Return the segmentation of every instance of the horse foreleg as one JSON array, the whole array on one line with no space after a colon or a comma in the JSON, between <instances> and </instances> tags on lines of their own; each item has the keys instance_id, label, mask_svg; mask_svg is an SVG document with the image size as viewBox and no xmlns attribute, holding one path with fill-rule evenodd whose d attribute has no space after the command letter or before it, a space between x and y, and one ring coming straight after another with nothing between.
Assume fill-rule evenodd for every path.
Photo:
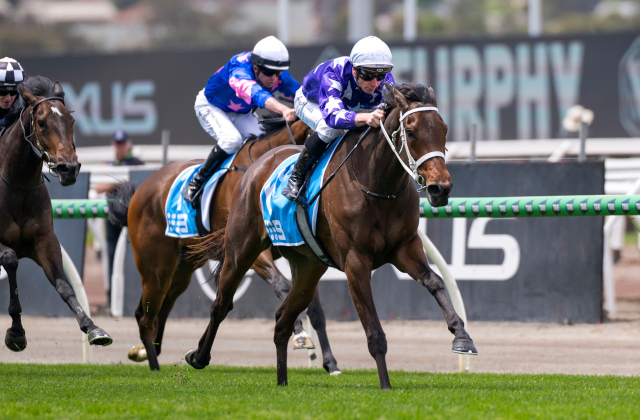
<instances>
[{"instance_id":1,"label":"horse foreleg","mask_svg":"<svg viewBox=\"0 0 640 420\"><path fill-rule=\"evenodd\" d=\"M455 337L452 351L456 353L472 354L476 355L477 351L472 340L464 328L464 323L455 310L446 289L442 278L435 273L429 266L419 238L416 234L413 239L405 246L398 251L394 265L401 271L405 272L426 288L434 296L444 315L449 330Z\"/></svg>"},{"instance_id":2,"label":"horse foreleg","mask_svg":"<svg viewBox=\"0 0 640 420\"><path fill-rule=\"evenodd\" d=\"M167 319L173 307L176 300L189 286L193 272L195 271L193 265L182 260L178 266L171 282L171 285L166 295L158 316L158 324L155 342L156 354L160 355L164 331Z\"/></svg>"},{"instance_id":3,"label":"horse foreleg","mask_svg":"<svg viewBox=\"0 0 640 420\"><path fill-rule=\"evenodd\" d=\"M322 350L323 358L323 366L330 375L334 376L342 374L332 353L326 330L326 320L319 298L318 290L316 289L314 296L307 310L307 314L312 325L318 335L319 344Z\"/></svg>"},{"instance_id":4,"label":"horse foreleg","mask_svg":"<svg viewBox=\"0 0 640 420\"><path fill-rule=\"evenodd\" d=\"M89 344L107 346L111 344L113 340L104 330L96 326L82 308L78 301L75 293L63 269L61 250L59 242L52 230L47 236L41 237L36 240L35 255L34 261L42 267L47 278L73 313L80 327L81 331L89 335Z\"/></svg>"},{"instance_id":5,"label":"horse foreleg","mask_svg":"<svg viewBox=\"0 0 640 420\"><path fill-rule=\"evenodd\" d=\"M148 361L151 370L159 370L159 365L157 357L160 344L157 340L159 321L159 316L171 284L178 262L178 258L175 252L168 247L163 249L156 249L152 261L140 258L140 255L136 254L136 263L141 276L143 290L140 302L136 312L136 318L138 322L140 338L143 343ZM129 352L130 358L134 352L135 348Z\"/></svg>"},{"instance_id":6,"label":"horse foreleg","mask_svg":"<svg viewBox=\"0 0 640 420\"><path fill-rule=\"evenodd\" d=\"M276 295L280 300L284 301L290 292L291 286L291 282L285 278L275 265L270 249L262 252L252 267L258 275L271 285ZM303 328L300 315L295 321L294 330L294 350L299 349L313 349L315 346L307 332Z\"/></svg>"},{"instance_id":7,"label":"horse foreleg","mask_svg":"<svg viewBox=\"0 0 640 420\"><path fill-rule=\"evenodd\" d=\"M7 330L5 338L5 343L8 349L15 352L23 351L27 347L27 342L24 329L21 323L21 306L19 301L16 274L19 261L17 255L14 250L0 243L0 263L7 273L9 282L10 294L9 314L12 319L12 326Z\"/></svg>"},{"instance_id":8,"label":"horse foreleg","mask_svg":"<svg viewBox=\"0 0 640 420\"><path fill-rule=\"evenodd\" d=\"M345 273L347 276L351 296L360 319L366 334L369 352L376 362L378 371L381 389L390 389L391 387L386 363L387 343L386 336L383 330L376 311L371 289L371 276L372 262L367 258L359 254L355 251L351 251L347 256L345 263Z\"/></svg>"},{"instance_id":9,"label":"horse foreleg","mask_svg":"<svg viewBox=\"0 0 640 420\"><path fill-rule=\"evenodd\" d=\"M309 306L315 294L317 285L320 278L326 269L322 263L310 260L304 257L299 257L292 260L291 266L292 272L292 287L286 299L276 313L276 324L274 332L274 342L276 346L277 354L277 385L284 386L288 384L287 373L287 345L294 328L294 324L300 313Z\"/></svg>"}]
</instances>

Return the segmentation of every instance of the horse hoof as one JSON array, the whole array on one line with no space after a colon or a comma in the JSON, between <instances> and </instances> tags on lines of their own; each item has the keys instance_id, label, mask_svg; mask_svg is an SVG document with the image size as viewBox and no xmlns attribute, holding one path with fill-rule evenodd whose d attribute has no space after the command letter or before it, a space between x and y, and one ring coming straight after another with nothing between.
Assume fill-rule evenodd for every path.
<instances>
[{"instance_id":1,"label":"horse hoof","mask_svg":"<svg viewBox=\"0 0 640 420\"><path fill-rule=\"evenodd\" d=\"M207 366L202 366L197 363L194 359L195 359L195 352L194 350L190 350L185 356L185 361L192 367L199 370L203 369Z\"/></svg>"},{"instance_id":2,"label":"horse hoof","mask_svg":"<svg viewBox=\"0 0 640 420\"><path fill-rule=\"evenodd\" d=\"M112 344L113 340L105 331L98 327L97 327L89 331L88 335L89 343L92 345L108 346L108 345Z\"/></svg>"},{"instance_id":3,"label":"horse hoof","mask_svg":"<svg viewBox=\"0 0 640 420\"><path fill-rule=\"evenodd\" d=\"M14 352L20 352L26 349L27 344L26 335L16 336L12 334L10 329L8 329L5 338L5 343L8 349Z\"/></svg>"},{"instance_id":4,"label":"horse hoof","mask_svg":"<svg viewBox=\"0 0 640 420\"><path fill-rule=\"evenodd\" d=\"M342 375L342 372L340 370L336 370L334 371L329 373L330 376L337 376Z\"/></svg>"},{"instance_id":5,"label":"horse hoof","mask_svg":"<svg viewBox=\"0 0 640 420\"><path fill-rule=\"evenodd\" d=\"M147 360L147 355L146 350L144 346L133 346L130 350L128 354L129 361L130 360L134 362L142 362Z\"/></svg>"},{"instance_id":6,"label":"horse hoof","mask_svg":"<svg viewBox=\"0 0 640 420\"><path fill-rule=\"evenodd\" d=\"M315 346L308 333L304 331L300 333L293 336L293 350L304 349L315 349Z\"/></svg>"},{"instance_id":7,"label":"horse hoof","mask_svg":"<svg viewBox=\"0 0 640 420\"><path fill-rule=\"evenodd\" d=\"M474 344L472 339L463 339L457 338L453 340L453 345L452 352L454 353L470 355L478 355L478 352Z\"/></svg>"}]
</instances>

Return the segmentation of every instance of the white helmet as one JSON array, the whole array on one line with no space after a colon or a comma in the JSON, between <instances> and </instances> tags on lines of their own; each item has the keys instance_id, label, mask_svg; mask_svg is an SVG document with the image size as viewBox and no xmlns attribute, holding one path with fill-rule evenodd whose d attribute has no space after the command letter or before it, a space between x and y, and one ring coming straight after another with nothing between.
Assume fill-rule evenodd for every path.
<instances>
[{"instance_id":1,"label":"white helmet","mask_svg":"<svg viewBox=\"0 0 640 420\"><path fill-rule=\"evenodd\" d=\"M17 89L17 86L23 82L25 77L24 71L20 64L15 60L9 57L5 57L0 60L0 84L4 89L9 90Z\"/></svg>"},{"instance_id":2,"label":"white helmet","mask_svg":"<svg viewBox=\"0 0 640 420\"><path fill-rule=\"evenodd\" d=\"M252 50L251 61L256 65L274 70L288 70L290 63L288 51L284 44L274 36L268 36L257 43Z\"/></svg>"},{"instance_id":3,"label":"white helmet","mask_svg":"<svg viewBox=\"0 0 640 420\"><path fill-rule=\"evenodd\" d=\"M392 68L393 66L391 52L387 44L377 37L373 36L369 36L360 40L354 45L349 58L354 67L379 68Z\"/></svg>"}]
</instances>

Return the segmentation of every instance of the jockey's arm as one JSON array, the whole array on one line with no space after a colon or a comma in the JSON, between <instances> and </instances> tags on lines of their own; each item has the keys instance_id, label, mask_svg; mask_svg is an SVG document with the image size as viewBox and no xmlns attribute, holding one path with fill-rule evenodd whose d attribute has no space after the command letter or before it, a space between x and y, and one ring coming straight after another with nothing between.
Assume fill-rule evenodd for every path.
<instances>
[{"instance_id":1,"label":"jockey's arm","mask_svg":"<svg viewBox=\"0 0 640 420\"><path fill-rule=\"evenodd\" d=\"M355 117L354 121L358 127L365 125L365 124L375 128L380 126L380 120L384 121L385 115L383 111L379 109L377 109L372 112L362 113L358 113Z\"/></svg>"},{"instance_id":2,"label":"jockey's arm","mask_svg":"<svg viewBox=\"0 0 640 420\"><path fill-rule=\"evenodd\" d=\"M288 107L272 97L270 97L265 101L264 108L270 111L276 112L282 115L288 123L292 123L296 119L296 114L294 109Z\"/></svg>"}]
</instances>

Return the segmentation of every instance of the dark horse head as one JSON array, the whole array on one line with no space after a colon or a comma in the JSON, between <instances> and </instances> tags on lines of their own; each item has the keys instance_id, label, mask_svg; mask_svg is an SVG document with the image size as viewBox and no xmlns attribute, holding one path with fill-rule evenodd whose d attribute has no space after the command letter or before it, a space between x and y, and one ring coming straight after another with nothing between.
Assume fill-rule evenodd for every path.
<instances>
[{"instance_id":1,"label":"dark horse head","mask_svg":"<svg viewBox=\"0 0 640 420\"><path fill-rule=\"evenodd\" d=\"M428 153L435 152L445 153L446 136L448 128L437 111L419 111L406 116L403 121L408 148L407 152L417 161ZM387 108L387 118L385 126L397 130L401 112L402 116L413 109L426 106L437 107L434 90L429 86L410 84L395 86L389 84L384 87L383 92L385 103L393 108ZM420 164L416 171L423 179L419 181L426 189L428 201L434 206L442 206L447 204L452 187L452 183L443 158L439 157L433 157ZM397 151L401 149L401 137L398 133L396 144ZM405 156L403 160L407 161Z\"/></svg>"},{"instance_id":2,"label":"dark horse head","mask_svg":"<svg viewBox=\"0 0 640 420\"><path fill-rule=\"evenodd\" d=\"M22 86L22 94L27 106L23 113L30 113L28 125L25 130L27 140L33 145L35 151L42 153L42 157L45 162L53 171L59 175L60 183L64 186L75 184L80 168L73 141L73 128L74 120L64 103L64 92L60 84L41 76L35 76L29 78Z\"/></svg>"}]
</instances>

